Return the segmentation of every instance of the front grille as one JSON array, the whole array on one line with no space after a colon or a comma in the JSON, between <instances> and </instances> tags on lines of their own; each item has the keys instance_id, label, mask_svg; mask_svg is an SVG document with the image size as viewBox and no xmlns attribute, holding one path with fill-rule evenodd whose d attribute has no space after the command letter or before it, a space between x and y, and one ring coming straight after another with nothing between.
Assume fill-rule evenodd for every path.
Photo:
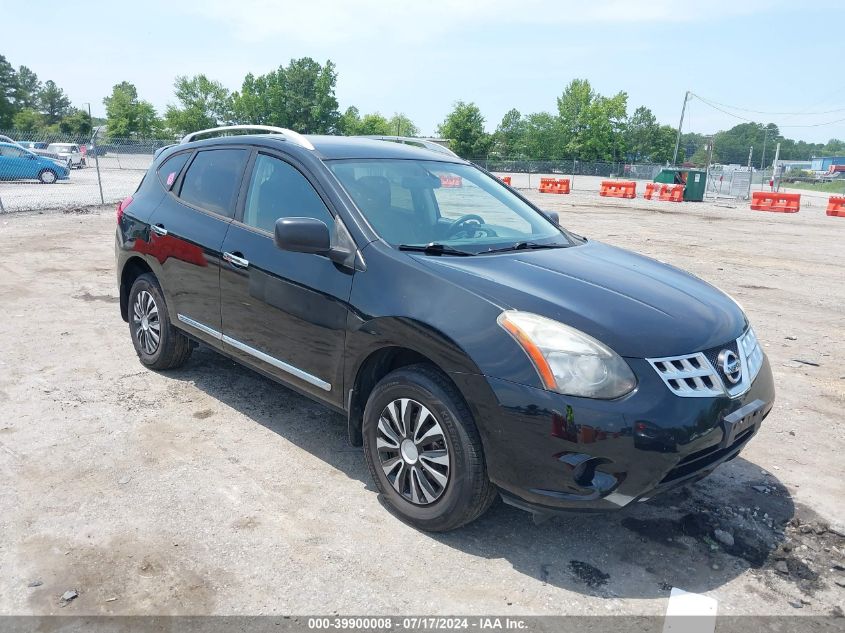
<instances>
[{"instance_id":1,"label":"front grille","mask_svg":"<svg viewBox=\"0 0 845 633\"><path fill-rule=\"evenodd\" d=\"M661 484L669 483L696 473L718 462L739 448L749 440L754 431L752 427L740 434L729 447L720 449L718 445L714 445L691 454L685 457L661 480Z\"/></svg>"},{"instance_id":2,"label":"front grille","mask_svg":"<svg viewBox=\"0 0 845 633\"><path fill-rule=\"evenodd\" d=\"M729 350L735 354L739 358L738 346L736 340L710 349L703 352L705 356L715 370L720 379L726 388L731 391L741 388L741 384L733 384L727 377L721 366L718 362L718 355L724 350Z\"/></svg>"},{"instance_id":3,"label":"front grille","mask_svg":"<svg viewBox=\"0 0 845 633\"><path fill-rule=\"evenodd\" d=\"M705 397L725 395L736 397L747 391L764 363L764 354L752 329L750 327L739 339L699 352L678 356L646 359L652 366L670 390L676 395L683 397ZM730 382L717 360L722 350L730 350L739 359L742 369L740 380L737 384Z\"/></svg>"},{"instance_id":4,"label":"front grille","mask_svg":"<svg viewBox=\"0 0 845 633\"><path fill-rule=\"evenodd\" d=\"M719 396L723 391L718 376L705 356L701 352L690 355L653 359L649 359L650 364L654 367L665 383L675 394L684 397Z\"/></svg>"}]
</instances>

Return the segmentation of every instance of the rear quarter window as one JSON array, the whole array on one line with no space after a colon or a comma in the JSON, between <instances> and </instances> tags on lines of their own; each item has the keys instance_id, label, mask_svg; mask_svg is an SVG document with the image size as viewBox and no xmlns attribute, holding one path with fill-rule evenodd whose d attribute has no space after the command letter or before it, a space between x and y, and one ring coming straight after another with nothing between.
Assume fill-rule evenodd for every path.
<instances>
[{"instance_id":1,"label":"rear quarter window","mask_svg":"<svg viewBox=\"0 0 845 633\"><path fill-rule=\"evenodd\" d=\"M248 153L245 149L216 149L200 151L188 167L183 179L179 197L187 203L229 218L234 216L235 206Z\"/></svg>"},{"instance_id":2,"label":"rear quarter window","mask_svg":"<svg viewBox=\"0 0 845 633\"><path fill-rule=\"evenodd\" d=\"M168 190L170 190L190 157L193 153L189 151L176 154L168 158L157 169L159 179L164 187Z\"/></svg>"}]
</instances>

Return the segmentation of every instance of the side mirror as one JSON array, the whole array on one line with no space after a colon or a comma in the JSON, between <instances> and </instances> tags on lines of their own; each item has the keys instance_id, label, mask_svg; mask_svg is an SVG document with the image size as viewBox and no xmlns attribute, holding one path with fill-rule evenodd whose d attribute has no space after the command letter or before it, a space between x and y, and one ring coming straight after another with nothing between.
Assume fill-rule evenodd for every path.
<instances>
[{"instance_id":1,"label":"side mirror","mask_svg":"<svg viewBox=\"0 0 845 633\"><path fill-rule=\"evenodd\" d=\"M275 222L274 239L276 246L282 250L305 253L318 254L328 254L331 249L331 242L329 230L325 223L317 219L302 217L291 217L289 218L280 218Z\"/></svg>"},{"instance_id":2,"label":"side mirror","mask_svg":"<svg viewBox=\"0 0 845 633\"><path fill-rule=\"evenodd\" d=\"M549 219L556 225L560 225L560 220L558 212L554 211L543 211L544 215Z\"/></svg>"}]
</instances>

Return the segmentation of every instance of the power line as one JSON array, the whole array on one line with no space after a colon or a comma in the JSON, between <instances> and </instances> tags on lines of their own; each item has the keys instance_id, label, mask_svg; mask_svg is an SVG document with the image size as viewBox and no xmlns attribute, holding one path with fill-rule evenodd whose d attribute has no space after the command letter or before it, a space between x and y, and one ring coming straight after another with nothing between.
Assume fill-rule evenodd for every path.
<instances>
[{"instance_id":1,"label":"power line","mask_svg":"<svg viewBox=\"0 0 845 633\"><path fill-rule=\"evenodd\" d=\"M815 115L828 114L840 112L845 112L845 107L822 111L813 112L809 111L795 112L782 112L755 110L727 104L712 100L705 99L699 95L694 95L703 101L734 110L745 112L770 115L793 116L797 116L806 115L810 116Z\"/></svg>"},{"instance_id":2,"label":"power line","mask_svg":"<svg viewBox=\"0 0 845 633\"><path fill-rule=\"evenodd\" d=\"M724 109L715 104L718 102L712 102L694 93L689 93L700 101L709 106L727 115L746 122L757 123L752 119L741 116ZM778 125L779 128L812 128L825 126L845 122L845 118L841 118L835 120L813 124L796 124ZM830 112L845 111L845 109L840 110L834 110Z\"/></svg>"}]
</instances>

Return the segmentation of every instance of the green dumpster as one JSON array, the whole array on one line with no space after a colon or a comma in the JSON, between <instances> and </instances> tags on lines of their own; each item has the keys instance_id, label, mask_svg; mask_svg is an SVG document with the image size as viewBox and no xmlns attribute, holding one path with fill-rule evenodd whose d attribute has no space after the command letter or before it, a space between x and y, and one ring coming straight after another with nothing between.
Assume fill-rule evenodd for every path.
<instances>
[{"instance_id":1,"label":"green dumpster","mask_svg":"<svg viewBox=\"0 0 845 633\"><path fill-rule=\"evenodd\" d=\"M703 201L706 185L706 170L686 168L663 168L654 179L654 182L666 184L685 184L683 201Z\"/></svg>"}]
</instances>

